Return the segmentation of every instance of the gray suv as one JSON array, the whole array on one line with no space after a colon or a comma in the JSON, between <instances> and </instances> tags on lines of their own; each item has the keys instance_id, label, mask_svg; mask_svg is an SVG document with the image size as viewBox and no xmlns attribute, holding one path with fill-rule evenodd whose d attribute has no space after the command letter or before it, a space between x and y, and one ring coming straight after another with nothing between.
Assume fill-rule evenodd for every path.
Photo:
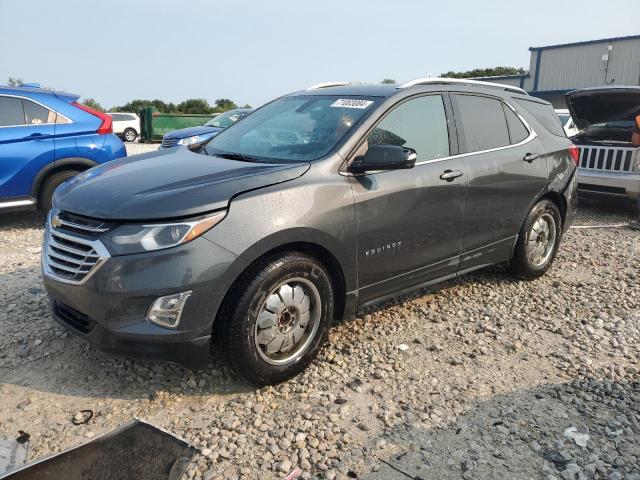
<instances>
[{"instance_id":1,"label":"gray suv","mask_svg":"<svg viewBox=\"0 0 640 480\"><path fill-rule=\"evenodd\" d=\"M206 365L212 342L239 374L258 385L280 382L302 371L318 355L333 320L354 316L359 307L419 286L431 284L494 264L504 264L512 274L528 280L539 276L549 268L575 209L577 151L565 137L551 105L506 85L429 78L396 85L324 84L278 98L195 149L177 147L118 160L88 170L58 187L47 223L42 256L42 269L55 320L104 351L177 362L195 369Z\"/></svg>"}]
</instances>

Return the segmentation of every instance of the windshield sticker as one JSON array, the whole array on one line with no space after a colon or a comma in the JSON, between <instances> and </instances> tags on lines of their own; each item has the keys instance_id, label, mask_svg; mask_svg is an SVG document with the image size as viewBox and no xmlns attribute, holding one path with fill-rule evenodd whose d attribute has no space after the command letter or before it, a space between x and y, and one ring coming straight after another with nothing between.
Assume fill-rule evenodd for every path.
<instances>
[{"instance_id":1,"label":"windshield sticker","mask_svg":"<svg viewBox=\"0 0 640 480\"><path fill-rule=\"evenodd\" d=\"M361 109L365 109L373 103L373 101L366 100L350 99L338 99L333 103L329 106L336 108L346 108Z\"/></svg>"}]
</instances>

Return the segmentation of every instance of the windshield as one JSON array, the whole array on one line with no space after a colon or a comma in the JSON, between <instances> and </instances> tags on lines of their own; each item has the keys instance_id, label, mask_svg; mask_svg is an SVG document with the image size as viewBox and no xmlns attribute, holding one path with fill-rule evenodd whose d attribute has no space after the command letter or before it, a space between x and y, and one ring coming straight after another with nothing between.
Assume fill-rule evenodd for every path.
<instances>
[{"instance_id":1,"label":"windshield","mask_svg":"<svg viewBox=\"0 0 640 480\"><path fill-rule=\"evenodd\" d=\"M222 128L226 128L237 122L239 120L246 116L249 112L228 111L220 114L205 123L205 126L210 126Z\"/></svg>"},{"instance_id":2,"label":"windshield","mask_svg":"<svg viewBox=\"0 0 640 480\"><path fill-rule=\"evenodd\" d=\"M282 161L289 162L296 161L303 162L315 160L326 156L365 115L372 110L377 99L363 97L312 96L294 96L279 99L254 112L242 122L220 133L206 145L205 150L209 155L230 154L243 157L248 160L277 162Z\"/></svg>"}]
</instances>

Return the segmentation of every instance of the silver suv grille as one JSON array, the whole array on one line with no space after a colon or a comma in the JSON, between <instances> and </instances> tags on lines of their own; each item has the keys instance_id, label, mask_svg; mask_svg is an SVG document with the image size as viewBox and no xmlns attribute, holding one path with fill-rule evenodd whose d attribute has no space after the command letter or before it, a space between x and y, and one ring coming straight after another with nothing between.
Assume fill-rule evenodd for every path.
<instances>
[{"instance_id":1,"label":"silver suv grille","mask_svg":"<svg viewBox=\"0 0 640 480\"><path fill-rule=\"evenodd\" d=\"M79 284L87 280L109 256L108 251L99 240L83 238L79 234L69 230L64 230L65 223L57 221L58 224L62 223L60 227L51 226L51 213L45 231L44 245L42 251L42 265L43 273L47 276L66 283Z\"/></svg>"},{"instance_id":2,"label":"silver suv grille","mask_svg":"<svg viewBox=\"0 0 640 480\"><path fill-rule=\"evenodd\" d=\"M580 152L580 168L588 170L592 170L616 172L633 172L633 161L634 151L640 151L639 149L631 147L592 146L579 146Z\"/></svg>"},{"instance_id":3,"label":"silver suv grille","mask_svg":"<svg viewBox=\"0 0 640 480\"><path fill-rule=\"evenodd\" d=\"M161 144L163 148L168 148L176 146L178 143L179 139L164 139L163 137L162 142L162 144Z\"/></svg>"}]
</instances>

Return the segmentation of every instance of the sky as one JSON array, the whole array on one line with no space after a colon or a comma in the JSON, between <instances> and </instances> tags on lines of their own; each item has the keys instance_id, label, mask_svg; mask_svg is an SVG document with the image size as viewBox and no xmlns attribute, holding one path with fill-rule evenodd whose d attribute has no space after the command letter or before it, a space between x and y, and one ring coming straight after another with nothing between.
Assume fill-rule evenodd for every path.
<instances>
[{"instance_id":1,"label":"sky","mask_svg":"<svg viewBox=\"0 0 640 480\"><path fill-rule=\"evenodd\" d=\"M498 66L530 67L528 47L640 34L636 0L571 0L503 1L454 0L435 2L424 0L274 0L270 1L226 0L0 0L0 85L10 76L94 98L106 108L139 98L177 102L189 98L206 98L211 104L218 98L229 98L239 104L257 106L280 95L326 81L343 80L378 82L387 77L402 81L449 71Z\"/></svg>"}]
</instances>

